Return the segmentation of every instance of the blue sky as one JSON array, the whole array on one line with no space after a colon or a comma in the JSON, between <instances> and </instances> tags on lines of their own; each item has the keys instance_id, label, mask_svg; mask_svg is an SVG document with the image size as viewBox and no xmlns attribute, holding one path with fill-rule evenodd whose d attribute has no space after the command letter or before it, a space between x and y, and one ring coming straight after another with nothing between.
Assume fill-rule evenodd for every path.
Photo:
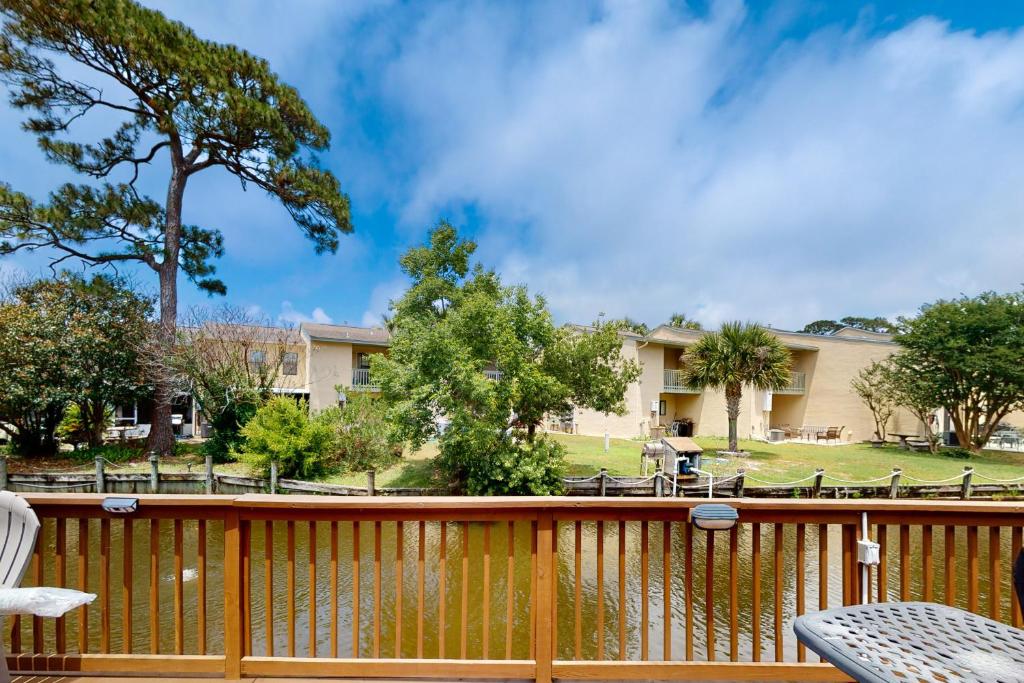
<instances>
[{"instance_id":1,"label":"blue sky","mask_svg":"<svg viewBox=\"0 0 1024 683\"><path fill-rule=\"evenodd\" d=\"M677 310L711 324L737 317L793 329L822 316L910 314L923 302L961 293L1019 288L1024 264L1024 32L1024 11L1016 2L684 2L410 3L310 0L283 2L171 0L149 3L210 39L234 43L268 59L283 79L297 87L334 137L322 161L338 175L352 199L356 232L343 238L337 255L316 256L280 206L217 171L196 178L185 198L185 219L224 231L228 252L218 265L233 304L257 308L273 320L373 323L404 287L396 257L444 216L478 241L482 261L547 297L558 320L588 322L601 313L658 323ZM21 115L1 106L0 167L3 180L39 196L67 176L46 163L18 125ZM4 272L43 273L45 258L20 255L0 261ZM182 282L182 305L209 303L207 298ZM148 189L160 197L160 177Z\"/></svg>"}]
</instances>

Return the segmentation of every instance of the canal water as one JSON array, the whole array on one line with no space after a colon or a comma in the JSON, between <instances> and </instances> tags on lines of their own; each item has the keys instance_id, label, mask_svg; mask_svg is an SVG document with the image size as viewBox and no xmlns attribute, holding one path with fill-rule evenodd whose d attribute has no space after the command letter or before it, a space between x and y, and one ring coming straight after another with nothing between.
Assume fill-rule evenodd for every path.
<instances>
[{"instance_id":1,"label":"canal water","mask_svg":"<svg viewBox=\"0 0 1024 683\"><path fill-rule=\"evenodd\" d=\"M597 524L587 521L582 527L580 623L580 658L596 659L598 638L602 640L605 659L619 659L619 613L625 611L627 659L640 659L643 604L648 603L648 646L650 659L663 658L665 599L670 605L672 658L683 659L686 649L685 620L684 534L679 523L671 525L670 584L663 581L662 523L649 523L648 591L642 589L640 522L626 525L626 602L619 603L618 523L606 522L604 542L604 628L598 633ZM463 589L467 597L467 657L482 658L484 597L482 524L469 525L468 579L463 587L463 545L460 523L446 526L445 631L440 634L440 524L426 523L424 549L423 656L438 657L443 636L446 657L460 657ZM331 577L331 524L316 524L316 580L309 584L309 524L300 522L295 527L295 655L308 657L313 637L317 656L330 656L330 580L338 582L338 650L341 658L353 655L353 531L351 522L338 522L339 569ZM159 600L155 613L150 606L150 556L148 519L134 523L132 580L132 650L138 653L151 653L150 616L159 616L159 651L174 653L174 590L173 521L163 520L159 537ZM559 525L557 579L557 659L576 658L575 525ZM530 658L530 523L515 523L511 658ZM505 658L508 525L500 521L491 530L489 657ZM403 532L401 657L417 656L419 524L405 522ZM208 655L223 653L223 525L211 521L208 526L206 613ZM373 657L374 630L375 536L373 522L361 522L359 540L359 657ZM396 522L381 523L381 657L396 655ZM288 653L287 527L276 521L273 532L273 650L278 657ZM252 653L261 656L267 651L264 524L256 522L251 531ZM774 659L775 582L773 526L761 525L761 660ZM729 657L729 537L723 532L717 536L713 572L717 659ZM184 522L184 653L198 653L197 616L196 521ZM742 660L752 657L752 588L751 527L743 525L739 537L739 646ZM111 524L110 600L111 608L110 652L123 652L123 525L116 519ZM782 582L785 659L796 660L796 642L791 628L796 609L796 528L785 526ZM705 660L705 533L694 534L693 587L694 656ZM818 526L807 525L805 603L808 610L818 608ZM841 604L841 528L829 529L829 607ZM987 615L990 590L987 528L979 533L979 606ZM911 527L911 598L922 599L921 527ZM967 606L966 530L957 528L957 605ZM99 522L90 522L88 557L89 591L99 593ZM934 528L934 600L945 597L943 528ZM78 588L78 524L68 523L66 585ZM1002 530L1002 616L1007 620L1010 607L1010 530ZM889 591L892 599L899 599L898 528L889 528ZM46 520L44 584L56 585L54 520ZM89 650L96 653L100 646L100 600L88 609ZM78 614L74 611L65 618L68 651L77 651ZM44 620L45 652L54 652L55 619ZM31 619L22 619L22 650L32 651ZM34 567L29 568L22 585L33 585ZM310 594L314 595L315 619L310 620ZM5 640L10 647L10 629L5 629Z\"/></svg>"}]
</instances>

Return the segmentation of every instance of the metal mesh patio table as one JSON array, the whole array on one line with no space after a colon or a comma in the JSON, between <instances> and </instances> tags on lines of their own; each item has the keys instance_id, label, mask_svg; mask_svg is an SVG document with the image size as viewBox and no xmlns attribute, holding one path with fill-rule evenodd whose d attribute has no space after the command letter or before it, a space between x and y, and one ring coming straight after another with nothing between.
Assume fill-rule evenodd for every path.
<instances>
[{"instance_id":1,"label":"metal mesh patio table","mask_svg":"<svg viewBox=\"0 0 1024 683\"><path fill-rule=\"evenodd\" d=\"M795 621L794 629L799 640L825 660L861 683L983 681L987 683L1024 683L1024 631L960 609L932 603L916 602L887 602L831 609L802 616Z\"/></svg>"}]
</instances>

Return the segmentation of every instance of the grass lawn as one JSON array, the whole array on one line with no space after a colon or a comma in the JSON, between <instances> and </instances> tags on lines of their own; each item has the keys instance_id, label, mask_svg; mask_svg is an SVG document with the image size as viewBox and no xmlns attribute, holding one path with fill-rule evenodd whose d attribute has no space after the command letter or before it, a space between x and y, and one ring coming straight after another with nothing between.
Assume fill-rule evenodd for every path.
<instances>
[{"instance_id":1,"label":"grass lawn","mask_svg":"<svg viewBox=\"0 0 1024 683\"><path fill-rule=\"evenodd\" d=\"M757 441L740 441L740 448L750 454L746 458L718 457L714 451L726 447L726 439L698 436L695 441L705 449L704 469L723 476L731 475L739 468L744 468L749 475L761 480L778 483L802 479L821 467L828 475L851 481L872 479L888 475L894 466L902 468L904 476L928 480L944 479L962 473L964 466L974 466L976 473L998 479L1011 479L1024 476L1024 453L987 451L968 460L901 450L894 446L876 449L864 444L829 446L794 443L768 443ZM611 438L609 453L604 452L602 437L554 434L550 437L566 445L569 476L590 476L605 466L611 475L640 476L640 441ZM428 443L419 452L408 452L400 462L376 474L376 487L433 487L441 485L432 464L437 452L436 443ZM63 459L51 461L11 461L11 472L93 472L94 464L78 464ZM160 469L167 472L202 471L202 462L197 454L189 454L161 460ZM365 487L367 477L362 471L329 476L324 482ZM144 460L108 467L110 472L149 472L149 463ZM237 462L215 466L216 472L224 474L247 475L246 468ZM987 483L979 478L976 483ZM826 479L826 485L835 484Z\"/></svg>"}]
</instances>

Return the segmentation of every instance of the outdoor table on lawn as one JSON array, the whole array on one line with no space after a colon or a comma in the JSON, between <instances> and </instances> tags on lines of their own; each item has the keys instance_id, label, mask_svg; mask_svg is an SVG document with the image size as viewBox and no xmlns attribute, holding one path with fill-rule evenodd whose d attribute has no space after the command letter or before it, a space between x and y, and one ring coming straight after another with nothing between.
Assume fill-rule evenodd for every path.
<instances>
[{"instance_id":1,"label":"outdoor table on lawn","mask_svg":"<svg viewBox=\"0 0 1024 683\"><path fill-rule=\"evenodd\" d=\"M908 434L904 433L889 433L892 436L898 437L899 441L899 447L904 450L909 450L909 445L907 442L908 439L913 438L919 436L915 433Z\"/></svg>"},{"instance_id":2,"label":"outdoor table on lawn","mask_svg":"<svg viewBox=\"0 0 1024 683\"><path fill-rule=\"evenodd\" d=\"M1024 631L954 607L924 602L888 602L831 609L798 617L793 629L801 643L860 683L883 683L917 681L964 681L1024 683Z\"/></svg>"}]
</instances>

